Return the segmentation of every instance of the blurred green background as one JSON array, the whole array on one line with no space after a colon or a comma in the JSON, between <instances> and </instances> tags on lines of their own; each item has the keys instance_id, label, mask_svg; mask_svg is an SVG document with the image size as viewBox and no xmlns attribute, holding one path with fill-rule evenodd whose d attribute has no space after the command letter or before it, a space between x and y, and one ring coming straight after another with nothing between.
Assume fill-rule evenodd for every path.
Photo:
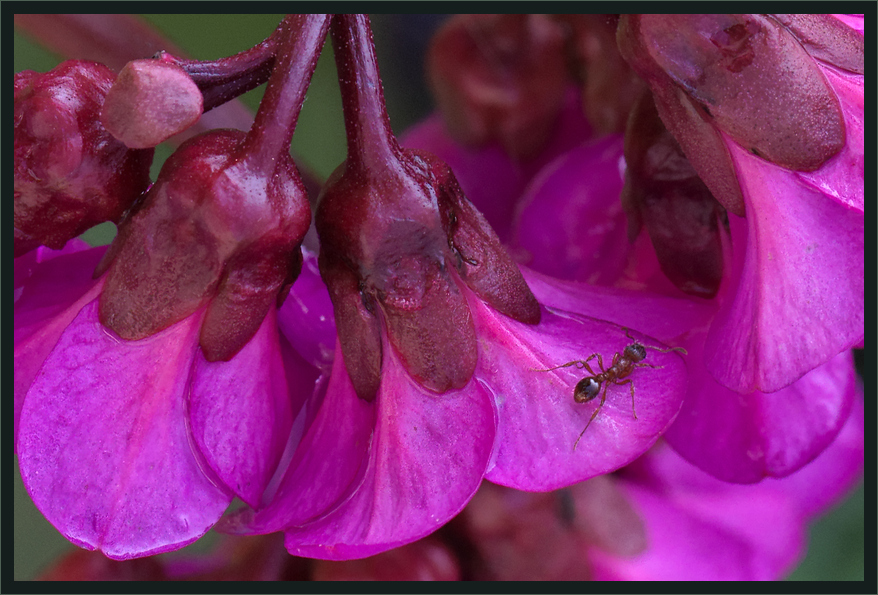
<instances>
[{"instance_id":1,"label":"blurred green background","mask_svg":"<svg viewBox=\"0 0 878 595\"><path fill-rule=\"evenodd\" d=\"M377 50L392 125L397 134L429 113L432 107L422 74L424 44L442 17L438 15L374 15L373 20ZM789 579L794 580L864 580L864 492L862 484L848 499L812 526L809 554ZM335 78L331 45L327 42L305 102L293 141L293 152L323 179L345 158L345 141L340 96ZM143 15L180 47L197 59L216 59L249 48L269 35L283 15ZM30 580L59 555L73 548L36 510L22 485L16 461L14 503L14 580ZM26 69L46 72L61 60L16 31L14 39L14 64L16 72ZM87 233L86 238L92 244L108 243L116 231L111 224L105 224ZM255 111L262 93L261 87L243 96L243 102ZM171 150L160 147L153 174ZM210 534L189 548L204 549L211 540Z\"/></svg>"}]
</instances>

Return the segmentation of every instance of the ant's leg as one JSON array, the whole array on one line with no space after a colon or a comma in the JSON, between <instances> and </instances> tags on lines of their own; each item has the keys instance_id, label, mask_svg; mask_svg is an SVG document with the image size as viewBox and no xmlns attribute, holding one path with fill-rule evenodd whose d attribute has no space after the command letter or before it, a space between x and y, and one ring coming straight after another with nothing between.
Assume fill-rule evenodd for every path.
<instances>
[{"instance_id":1,"label":"ant's leg","mask_svg":"<svg viewBox=\"0 0 878 595\"><path fill-rule=\"evenodd\" d=\"M591 416L585 427L578 437L574 444L573 450L575 451L578 444L584 434L592 422L600 412L603 406L606 399L606 392L608 387L606 384L603 389L600 402L598 406Z\"/></svg>"},{"instance_id":2,"label":"ant's leg","mask_svg":"<svg viewBox=\"0 0 878 595\"><path fill-rule=\"evenodd\" d=\"M630 389L632 400L632 411L635 421L637 418L634 399L635 395L635 388L633 383L631 379L625 381L616 383L618 386L625 385L630 385Z\"/></svg>"},{"instance_id":3,"label":"ant's leg","mask_svg":"<svg viewBox=\"0 0 878 595\"><path fill-rule=\"evenodd\" d=\"M602 356L598 353L594 353L588 357L583 363L585 368L592 376L596 376L597 374L587 363L597 356L598 361L598 365L602 374L604 371L602 360Z\"/></svg>"},{"instance_id":4,"label":"ant's leg","mask_svg":"<svg viewBox=\"0 0 878 595\"><path fill-rule=\"evenodd\" d=\"M633 367L647 367L655 369L661 369L665 366L659 366L647 363L638 363L633 365L635 366Z\"/></svg>"},{"instance_id":5,"label":"ant's leg","mask_svg":"<svg viewBox=\"0 0 878 595\"><path fill-rule=\"evenodd\" d=\"M665 349L641 343L636 339L630 335L630 329L624 327L626 332L626 337L648 349L651 349L661 353L678 352L688 356L688 352L684 348L680 347L676 347Z\"/></svg>"},{"instance_id":6,"label":"ant's leg","mask_svg":"<svg viewBox=\"0 0 878 595\"><path fill-rule=\"evenodd\" d=\"M572 361L556 366L546 369L530 369L533 371L539 371L544 372L566 367L575 366L580 369L586 369L593 375L594 375L587 363L587 362L598 354L593 354L585 360L576 360Z\"/></svg>"}]
</instances>

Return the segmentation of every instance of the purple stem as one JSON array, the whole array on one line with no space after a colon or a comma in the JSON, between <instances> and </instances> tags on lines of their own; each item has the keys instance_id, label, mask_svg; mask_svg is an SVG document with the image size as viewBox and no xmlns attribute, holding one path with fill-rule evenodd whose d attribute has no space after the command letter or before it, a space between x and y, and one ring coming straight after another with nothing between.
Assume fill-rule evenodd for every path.
<instances>
[{"instance_id":1,"label":"purple stem","mask_svg":"<svg viewBox=\"0 0 878 595\"><path fill-rule=\"evenodd\" d=\"M160 52L159 59L177 64L182 67L198 86L204 98L204 112L229 101L266 82L269 78L274 67L278 41L283 26L279 26L267 39L253 47L232 56L213 61L203 61L180 59L166 52Z\"/></svg>"},{"instance_id":2,"label":"purple stem","mask_svg":"<svg viewBox=\"0 0 878 595\"><path fill-rule=\"evenodd\" d=\"M275 65L253 124L242 148L249 162L256 168L271 174L274 169L277 156L289 153L290 145L300 111L323 45L329 25L329 15L297 14L286 16L273 37L277 38L278 49Z\"/></svg>"},{"instance_id":3,"label":"purple stem","mask_svg":"<svg viewBox=\"0 0 878 595\"><path fill-rule=\"evenodd\" d=\"M331 31L343 104L348 147L347 166L375 170L383 169L389 164L399 160L400 148L391 130L383 93L369 18L363 14L335 14L333 19Z\"/></svg>"}]
</instances>

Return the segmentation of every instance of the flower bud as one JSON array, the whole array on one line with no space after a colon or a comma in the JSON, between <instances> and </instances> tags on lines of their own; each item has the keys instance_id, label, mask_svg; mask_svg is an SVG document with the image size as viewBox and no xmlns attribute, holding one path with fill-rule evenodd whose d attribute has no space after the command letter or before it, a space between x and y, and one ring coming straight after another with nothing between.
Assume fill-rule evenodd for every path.
<instances>
[{"instance_id":1,"label":"flower bud","mask_svg":"<svg viewBox=\"0 0 878 595\"><path fill-rule=\"evenodd\" d=\"M101 112L101 122L110 133L131 148L145 148L154 147L174 135L187 129L200 118L203 108L202 92L180 65L160 60L145 59L131 61L124 66L108 93Z\"/></svg>"},{"instance_id":2,"label":"flower bud","mask_svg":"<svg viewBox=\"0 0 878 595\"><path fill-rule=\"evenodd\" d=\"M359 397L369 400L374 397L380 378L382 324L410 374L422 385L439 393L466 385L476 366L477 344L472 320L462 288L467 287L497 310L525 323L536 324L540 317L539 306L518 269L480 213L467 201L448 166L430 154L402 150L397 164L390 163L384 172L374 176L368 169L341 166L328 181L319 201L316 223L321 242L320 269L332 295L345 363Z\"/></svg>"},{"instance_id":3,"label":"flower bud","mask_svg":"<svg viewBox=\"0 0 878 595\"><path fill-rule=\"evenodd\" d=\"M14 131L15 163L14 189L15 257L41 245L59 250L67 241L99 223L106 221L116 222L149 185L149 171L153 150L131 150L108 133L99 121L99 114L114 77L110 69L98 63L83 61L66 61L48 73L41 74L30 71L16 74L14 103L15 125Z\"/></svg>"},{"instance_id":4,"label":"flower bud","mask_svg":"<svg viewBox=\"0 0 878 595\"><path fill-rule=\"evenodd\" d=\"M852 32L836 36L831 34L844 26L821 19L774 18L769 15L724 15L626 15L621 18L617 37L622 54L654 91L658 113L718 200L732 213L744 215L743 197L723 138L728 138L756 156L790 170L806 172L817 170L846 145L845 123L838 98L813 58L827 59L855 71L862 66L862 39Z\"/></svg>"},{"instance_id":5,"label":"flower bud","mask_svg":"<svg viewBox=\"0 0 878 595\"><path fill-rule=\"evenodd\" d=\"M218 130L188 140L167 160L156 182L137 211L121 225L119 235L98 268L98 274L110 267L100 303L100 320L127 341L148 337L205 307L199 342L208 361L228 360L244 346L258 328L270 306L299 273L302 256L299 248L311 218L305 191L291 158L280 159L272 172L264 172L250 162L241 148L246 136L242 131Z\"/></svg>"}]
</instances>

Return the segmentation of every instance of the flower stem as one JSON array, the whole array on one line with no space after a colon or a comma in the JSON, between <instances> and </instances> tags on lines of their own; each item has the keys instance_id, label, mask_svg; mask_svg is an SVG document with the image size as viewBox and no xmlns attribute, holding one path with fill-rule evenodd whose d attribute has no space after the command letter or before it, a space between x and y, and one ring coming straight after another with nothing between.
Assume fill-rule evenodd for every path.
<instances>
[{"instance_id":1,"label":"flower stem","mask_svg":"<svg viewBox=\"0 0 878 595\"><path fill-rule=\"evenodd\" d=\"M275 66L253 124L242 147L249 161L258 169L267 169L273 171L277 156L289 152L290 143L329 25L329 15L297 14L286 16L279 28L277 35L278 49Z\"/></svg>"},{"instance_id":2,"label":"flower stem","mask_svg":"<svg viewBox=\"0 0 878 595\"><path fill-rule=\"evenodd\" d=\"M167 52L160 52L159 59L177 64L189 75L202 92L204 99L204 112L217 107L266 82L269 78L274 68L279 35L285 30L280 24L277 29L265 40L253 47L231 56L212 61L204 61L180 59Z\"/></svg>"},{"instance_id":3,"label":"flower stem","mask_svg":"<svg viewBox=\"0 0 878 595\"><path fill-rule=\"evenodd\" d=\"M387 164L397 161L400 149L390 127L379 73L370 23L368 16L361 14L336 14L333 19L331 31L342 97L348 146L347 166L377 170L385 168Z\"/></svg>"}]
</instances>

